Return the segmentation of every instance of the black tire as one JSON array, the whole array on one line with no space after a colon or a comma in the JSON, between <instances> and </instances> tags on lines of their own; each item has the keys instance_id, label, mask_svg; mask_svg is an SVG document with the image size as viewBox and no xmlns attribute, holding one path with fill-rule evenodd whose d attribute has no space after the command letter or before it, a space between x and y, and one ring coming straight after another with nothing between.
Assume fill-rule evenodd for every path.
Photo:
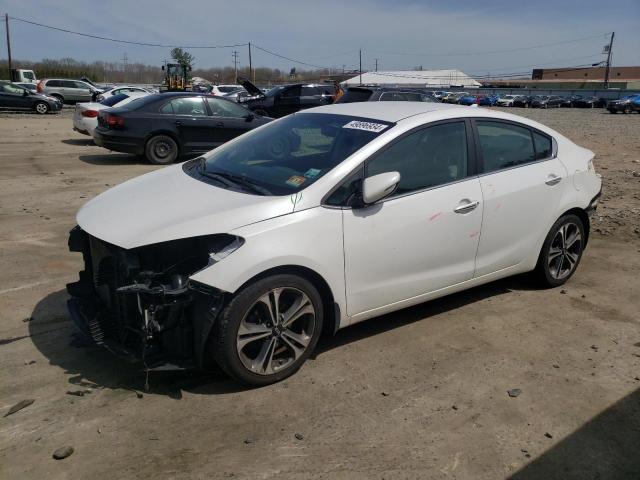
<instances>
[{"instance_id":1,"label":"black tire","mask_svg":"<svg viewBox=\"0 0 640 480\"><path fill-rule=\"evenodd\" d=\"M285 274L278 274L255 281L236 294L220 314L208 343L207 357L215 360L222 370L241 383L252 386L265 386L282 380L297 372L313 351L322 332L323 306L320 295L311 282L297 275ZM272 332L267 334L266 339L248 343L243 347L238 348L238 335L241 323L257 312L259 299L273 290L282 288L304 293L313 307L315 314L312 333L307 336L308 343L302 354L278 370L271 369L275 360L269 361L272 355L276 356L276 352L285 353L294 351L286 346L284 335L278 335L277 327L273 327ZM241 356L247 361L244 350L251 345L257 350L264 348L264 344L273 341L273 352L266 358L270 368L264 368L262 373L256 373L245 366ZM254 324L269 329L273 326L270 326L259 322ZM300 316L301 321L306 316ZM261 355L257 353L256 359ZM305 335L309 332L303 331ZM266 352L270 351L268 346Z\"/></svg>"},{"instance_id":2,"label":"black tire","mask_svg":"<svg viewBox=\"0 0 640 480\"><path fill-rule=\"evenodd\" d=\"M45 102L41 102L39 101L34 104L34 111L39 114L45 114L49 112L50 110L50 106Z\"/></svg>"},{"instance_id":3,"label":"black tire","mask_svg":"<svg viewBox=\"0 0 640 480\"><path fill-rule=\"evenodd\" d=\"M145 156L150 163L158 165L167 165L173 163L178 158L179 150L177 142L171 137L167 135L155 135L147 141L145 148Z\"/></svg>"},{"instance_id":4,"label":"black tire","mask_svg":"<svg viewBox=\"0 0 640 480\"><path fill-rule=\"evenodd\" d=\"M581 259L586 240L584 223L577 215L567 214L558 219L551 228L542 247L534 273L540 284L546 287L557 287L567 282L576 271ZM574 233L578 233L579 237L573 243L564 242L564 246L560 245L560 240L563 236L561 228L566 228L566 239L570 242ZM570 267L565 269L562 265Z\"/></svg>"}]
</instances>

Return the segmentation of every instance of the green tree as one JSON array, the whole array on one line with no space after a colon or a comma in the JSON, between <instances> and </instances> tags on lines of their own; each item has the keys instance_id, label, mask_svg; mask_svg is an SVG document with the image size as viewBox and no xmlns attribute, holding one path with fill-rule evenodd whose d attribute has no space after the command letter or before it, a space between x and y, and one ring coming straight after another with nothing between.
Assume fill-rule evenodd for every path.
<instances>
[{"instance_id":1,"label":"green tree","mask_svg":"<svg viewBox=\"0 0 640 480\"><path fill-rule=\"evenodd\" d=\"M176 47L171 50L171 56L179 65L187 67L192 67L195 59L194 56L183 50L182 48Z\"/></svg>"}]
</instances>

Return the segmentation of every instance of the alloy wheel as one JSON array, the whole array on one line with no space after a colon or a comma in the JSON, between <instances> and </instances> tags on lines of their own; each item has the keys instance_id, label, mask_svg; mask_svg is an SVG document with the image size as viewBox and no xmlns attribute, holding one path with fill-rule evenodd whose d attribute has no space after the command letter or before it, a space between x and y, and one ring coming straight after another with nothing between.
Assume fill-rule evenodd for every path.
<instances>
[{"instance_id":1,"label":"alloy wheel","mask_svg":"<svg viewBox=\"0 0 640 480\"><path fill-rule=\"evenodd\" d=\"M35 108L37 113L42 114L46 114L48 110L48 106L46 104L42 103L38 103Z\"/></svg>"},{"instance_id":2,"label":"alloy wheel","mask_svg":"<svg viewBox=\"0 0 640 480\"><path fill-rule=\"evenodd\" d=\"M260 375L271 375L288 367L298 360L309 347L316 327L316 313L312 302L304 291L291 287L273 288L257 299L246 312L239 325L236 340L237 353L244 367L252 373Z\"/></svg>"},{"instance_id":3,"label":"alloy wheel","mask_svg":"<svg viewBox=\"0 0 640 480\"><path fill-rule=\"evenodd\" d=\"M567 222L562 225L555 234L550 246L547 261L550 275L556 280L560 280L569 276L575 269L580 258L582 250L582 236L579 226L572 222Z\"/></svg>"}]
</instances>

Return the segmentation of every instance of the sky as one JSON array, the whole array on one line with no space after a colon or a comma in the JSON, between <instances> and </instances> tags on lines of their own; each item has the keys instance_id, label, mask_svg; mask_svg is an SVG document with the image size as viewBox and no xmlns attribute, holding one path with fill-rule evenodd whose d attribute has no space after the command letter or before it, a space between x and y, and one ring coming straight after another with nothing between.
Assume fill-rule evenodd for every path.
<instances>
[{"instance_id":1,"label":"sky","mask_svg":"<svg viewBox=\"0 0 640 480\"><path fill-rule=\"evenodd\" d=\"M302 62L338 70L358 68L358 52L362 49L363 70L373 70L378 59L378 70L410 70L417 66L427 69L456 68L473 75L529 72L533 68L589 65L606 59L600 52L614 30L613 64L617 66L640 65L640 0L618 0L611 2L588 0L458 0L454 2L405 0L386 1L378 0L251 0L231 1L193 0L177 2L141 0L0 0L0 13L60 28L129 41L175 45L225 45L251 43L253 65L289 69L310 68L263 52L259 47ZM86 61L99 60L121 62L125 52L129 62L159 65L169 57L169 48L135 46L77 36L10 20L13 59L37 60L68 57ZM207 49L188 49L195 57L195 67L233 66L232 51L237 50L241 68L248 64L248 47L240 46L233 48ZM0 58L7 58L3 21L0 30Z\"/></svg>"}]
</instances>

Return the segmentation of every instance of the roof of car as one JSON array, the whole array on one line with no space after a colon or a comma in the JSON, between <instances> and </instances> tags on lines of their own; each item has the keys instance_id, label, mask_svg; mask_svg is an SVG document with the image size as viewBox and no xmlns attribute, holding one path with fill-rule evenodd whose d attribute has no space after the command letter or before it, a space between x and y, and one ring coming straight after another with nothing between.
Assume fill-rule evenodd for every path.
<instances>
[{"instance_id":1,"label":"roof of car","mask_svg":"<svg viewBox=\"0 0 640 480\"><path fill-rule=\"evenodd\" d=\"M311 110L314 113L327 113L353 116L380 120L390 122L396 122L408 117L421 114L438 111L456 109L467 109L470 107L447 104L420 102L356 102L352 103L335 104L318 107Z\"/></svg>"}]
</instances>

